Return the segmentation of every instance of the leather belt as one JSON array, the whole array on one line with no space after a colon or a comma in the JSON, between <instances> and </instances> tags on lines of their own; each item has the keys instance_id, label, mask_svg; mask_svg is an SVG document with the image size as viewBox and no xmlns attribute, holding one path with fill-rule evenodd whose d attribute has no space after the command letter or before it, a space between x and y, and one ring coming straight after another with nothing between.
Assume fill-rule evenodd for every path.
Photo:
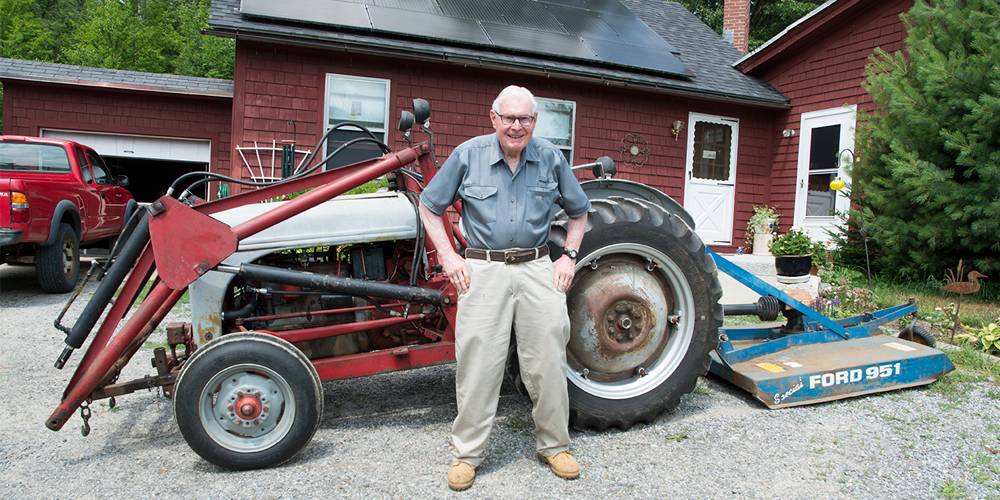
<instances>
[{"instance_id":1,"label":"leather belt","mask_svg":"<svg viewBox=\"0 0 1000 500\"><path fill-rule=\"evenodd\" d=\"M465 250L465 257L480 260L485 260L489 262L502 262L506 264L514 264L527 262L550 255L548 246L541 246L536 248L522 249L517 248L504 250L489 250L469 248Z\"/></svg>"}]
</instances>

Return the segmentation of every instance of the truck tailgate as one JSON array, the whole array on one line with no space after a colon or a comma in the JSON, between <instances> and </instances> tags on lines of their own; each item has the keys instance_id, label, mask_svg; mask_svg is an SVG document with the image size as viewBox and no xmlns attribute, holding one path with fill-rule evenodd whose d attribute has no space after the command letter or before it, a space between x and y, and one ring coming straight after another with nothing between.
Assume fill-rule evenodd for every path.
<instances>
[{"instance_id":1,"label":"truck tailgate","mask_svg":"<svg viewBox=\"0 0 1000 500\"><path fill-rule=\"evenodd\" d=\"M11 226L10 217L10 204L11 200L10 195L10 183L11 185L10 179L0 178L0 228L7 228Z\"/></svg>"}]
</instances>

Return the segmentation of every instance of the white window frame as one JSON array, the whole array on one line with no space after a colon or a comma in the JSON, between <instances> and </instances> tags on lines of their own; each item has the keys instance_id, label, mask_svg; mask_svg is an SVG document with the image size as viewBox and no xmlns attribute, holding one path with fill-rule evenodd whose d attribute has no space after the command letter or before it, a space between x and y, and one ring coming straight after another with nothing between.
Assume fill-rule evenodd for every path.
<instances>
[{"instance_id":1,"label":"white window frame","mask_svg":"<svg viewBox=\"0 0 1000 500\"><path fill-rule=\"evenodd\" d=\"M369 131L383 133L383 142L388 144L389 140L388 133L388 125L391 94L391 83L389 79L332 73L327 73L323 103L324 109L324 122L323 132L325 133L330 130L333 126L330 122L330 108L328 100L332 91L332 87L335 79L351 80L383 83L385 88L385 103L383 115L383 126L380 128L369 128Z\"/></svg>"},{"instance_id":2,"label":"white window frame","mask_svg":"<svg viewBox=\"0 0 1000 500\"><path fill-rule=\"evenodd\" d=\"M540 109L543 102L547 102L568 104L572 104L571 123L570 145L566 146L554 145L559 149L565 151L569 151L569 162L572 166L575 152L575 135L577 130L575 121L576 117L577 104L576 101L561 99L538 97L535 97Z\"/></svg>"}]
</instances>

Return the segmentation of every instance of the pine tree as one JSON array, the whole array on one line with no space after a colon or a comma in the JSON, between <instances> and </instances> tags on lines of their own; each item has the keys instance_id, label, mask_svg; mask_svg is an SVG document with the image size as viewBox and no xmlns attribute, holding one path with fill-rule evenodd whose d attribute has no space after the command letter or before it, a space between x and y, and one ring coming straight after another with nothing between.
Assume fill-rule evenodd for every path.
<instances>
[{"instance_id":1,"label":"pine tree","mask_svg":"<svg viewBox=\"0 0 1000 500\"><path fill-rule=\"evenodd\" d=\"M966 264L988 274L1000 272L1000 5L994 0L918 0L912 10L902 17L907 28L906 53L889 54L878 49L869 61L864 86L876 102L876 112L862 118L859 128L859 160L853 171L855 201L875 215L867 224L871 236L881 249L877 268L883 273L914 277L938 275L964 257Z\"/></svg>"}]
</instances>

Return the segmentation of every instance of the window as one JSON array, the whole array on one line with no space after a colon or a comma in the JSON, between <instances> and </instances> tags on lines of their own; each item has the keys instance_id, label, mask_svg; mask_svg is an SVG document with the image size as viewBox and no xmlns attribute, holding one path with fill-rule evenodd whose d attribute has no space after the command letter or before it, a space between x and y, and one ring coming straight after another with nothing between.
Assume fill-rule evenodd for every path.
<instances>
[{"instance_id":1,"label":"window","mask_svg":"<svg viewBox=\"0 0 1000 500\"><path fill-rule=\"evenodd\" d=\"M81 148L77 147L75 150L76 155L80 168L82 179L85 183L89 184L93 182L93 177L90 170L85 154Z\"/></svg>"},{"instance_id":2,"label":"window","mask_svg":"<svg viewBox=\"0 0 1000 500\"><path fill-rule=\"evenodd\" d=\"M575 117L575 102L544 98L537 98L538 106L538 119L534 133L535 136L549 140L562 151L568 162L572 165L573 159L573 152Z\"/></svg>"},{"instance_id":3,"label":"window","mask_svg":"<svg viewBox=\"0 0 1000 500\"><path fill-rule=\"evenodd\" d=\"M13 171L70 172L70 167L68 157L62 146L44 144L15 142L0 142L0 170Z\"/></svg>"},{"instance_id":4,"label":"window","mask_svg":"<svg viewBox=\"0 0 1000 500\"><path fill-rule=\"evenodd\" d=\"M387 138L387 128L389 100L389 80L333 74L328 74L326 88L326 106L324 132L338 124L348 122L356 123L369 129L379 141L385 142ZM376 145L369 143L360 143L347 149L326 165L327 169L346 165L381 156L382 152ZM327 154L346 142L367 135L363 132L353 128L345 128L333 132L328 139Z\"/></svg>"},{"instance_id":5,"label":"window","mask_svg":"<svg viewBox=\"0 0 1000 500\"><path fill-rule=\"evenodd\" d=\"M87 157L93 171L94 178L98 184L111 184L112 182L106 166L100 156L94 152L89 150L86 153Z\"/></svg>"},{"instance_id":6,"label":"window","mask_svg":"<svg viewBox=\"0 0 1000 500\"><path fill-rule=\"evenodd\" d=\"M809 154L806 212L806 217L831 217L835 215L837 193L830 188L830 182L839 176L837 157L839 149L841 128L840 124L811 128L812 133Z\"/></svg>"},{"instance_id":7,"label":"window","mask_svg":"<svg viewBox=\"0 0 1000 500\"><path fill-rule=\"evenodd\" d=\"M693 177L700 179L723 181L728 181L731 176L731 164L730 157L732 146L732 129L730 125L699 120L694 123L694 150L692 170Z\"/></svg>"}]
</instances>

